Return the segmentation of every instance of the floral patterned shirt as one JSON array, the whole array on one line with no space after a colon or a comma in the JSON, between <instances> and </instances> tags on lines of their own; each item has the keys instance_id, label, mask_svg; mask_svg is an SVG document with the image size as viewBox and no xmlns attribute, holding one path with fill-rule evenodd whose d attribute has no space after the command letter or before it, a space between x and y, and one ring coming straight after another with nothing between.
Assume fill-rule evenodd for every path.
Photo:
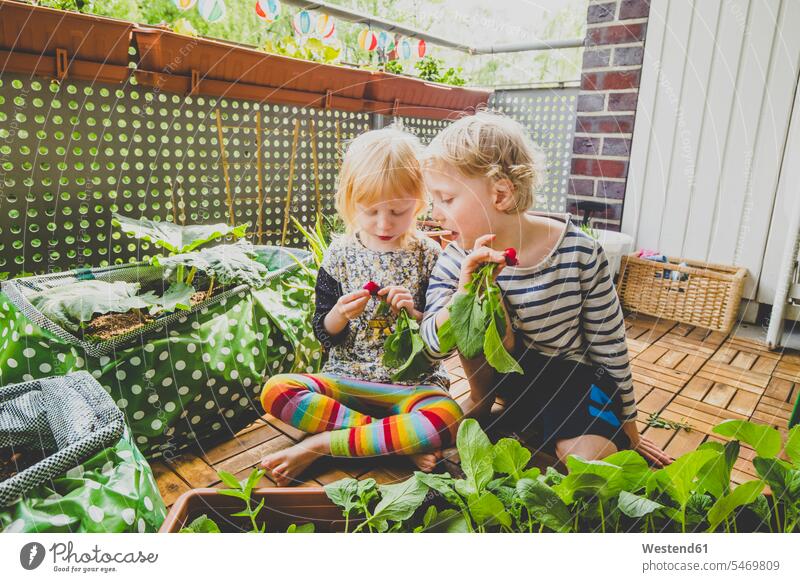
<instances>
[{"instance_id":1,"label":"floral patterned shirt","mask_svg":"<svg viewBox=\"0 0 800 582\"><path fill-rule=\"evenodd\" d=\"M341 296L362 289L365 282L374 281L381 286L396 285L406 287L414 297L415 307L422 313L425 308L425 299L429 277L441 251L435 242L421 234L416 235L405 248L391 251L377 251L366 248L357 235L342 235L334 239L325 254L317 278L315 311L313 326L317 337L328 352L328 359L323 368L323 372L375 382L414 385L436 385L445 389L449 388L449 378L441 363L432 361L430 370L414 381L395 382L391 379L392 371L382 365L384 341L391 333L397 318L394 314L381 315L377 310L382 301L377 297L371 298L364 312L348 324L343 331L335 335L329 334L323 325L325 317Z\"/></svg>"}]
</instances>

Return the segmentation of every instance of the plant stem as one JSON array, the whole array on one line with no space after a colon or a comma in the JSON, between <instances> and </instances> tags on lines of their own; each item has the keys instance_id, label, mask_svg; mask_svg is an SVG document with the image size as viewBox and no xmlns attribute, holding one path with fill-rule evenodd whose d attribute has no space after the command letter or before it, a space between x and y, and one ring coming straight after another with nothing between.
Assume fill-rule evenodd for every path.
<instances>
[{"instance_id":1,"label":"plant stem","mask_svg":"<svg viewBox=\"0 0 800 582\"><path fill-rule=\"evenodd\" d=\"M605 521L602 498L599 501L599 510L601 522L601 532L605 534Z\"/></svg>"},{"instance_id":2,"label":"plant stem","mask_svg":"<svg viewBox=\"0 0 800 582\"><path fill-rule=\"evenodd\" d=\"M194 279L195 275L197 271L197 267L192 267L187 277L186 282L187 285L191 285Z\"/></svg>"},{"instance_id":3,"label":"plant stem","mask_svg":"<svg viewBox=\"0 0 800 582\"><path fill-rule=\"evenodd\" d=\"M206 293L205 300L211 299L211 295L213 291L215 280L215 278L213 274L212 274L210 279L210 283L209 288Z\"/></svg>"}]
</instances>

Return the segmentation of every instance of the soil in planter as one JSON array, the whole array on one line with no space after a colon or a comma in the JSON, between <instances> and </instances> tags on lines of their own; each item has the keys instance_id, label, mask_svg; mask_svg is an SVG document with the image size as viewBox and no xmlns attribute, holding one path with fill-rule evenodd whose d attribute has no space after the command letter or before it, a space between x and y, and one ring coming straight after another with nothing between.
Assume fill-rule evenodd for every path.
<instances>
[{"instance_id":1,"label":"soil in planter","mask_svg":"<svg viewBox=\"0 0 800 582\"><path fill-rule=\"evenodd\" d=\"M14 476L18 473L46 458L42 451L15 449L11 447L0 448L0 483Z\"/></svg>"},{"instance_id":2,"label":"soil in planter","mask_svg":"<svg viewBox=\"0 0 800 582\"><path fill-rule=\"evenodd\" d=\"M157 317L152 316L142 311L137 310L125 313L108 313L94 317L86 326L83 333L83 340L100 342L107 341L115 337L133 332L155 321L160 317L171 315L172 311ZM226 286L216 285L208 296L208 289L198 291L192 295L190 301L193 306L208 300L226 290Z\"/></svg>"}]
</instances>

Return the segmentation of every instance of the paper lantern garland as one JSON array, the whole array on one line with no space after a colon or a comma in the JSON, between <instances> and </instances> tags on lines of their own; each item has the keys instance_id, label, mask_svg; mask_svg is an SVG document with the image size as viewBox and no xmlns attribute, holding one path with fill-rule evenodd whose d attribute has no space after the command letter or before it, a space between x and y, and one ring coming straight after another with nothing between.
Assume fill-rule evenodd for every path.
<instances>
[{"instance_id":1,"label":"paper lantern garland","mask_svg":"<svg viewBox=\"0 0 800 582\"><path fill-rule=\"evenodd\" d=\"M211 23L217 22L223 19L226 13L226 6L223 0L199 0L198 7L198 11L203 19Z\"/></svg>"},{"instance_id":2,"label":"paper lantern garland","mask_svg":"<svg viewBox=\"0 0 800 582\"><path fill-rule=\"evenodd\" d=\"M374 32L367 28L364 28L360 33L358 39L359 47L364 50L370 51L374 51L378 46L378 41L377 37Z\"/></svg>"},{"instance_id":3,"label":"paper lantern garland","mask_svg":"<svg viewBox=\"0 0 800 582\"><path fill-rule=\"evenodd\" d=\"M315 23L313 13L303 10L293 16L293 26L295 33L301 36L306 36L314 29Z\"/></svg>"},{"instance_id":4,"label":"paper lantern garland","mask_svg":"<svg viewBox=\"0 0 800 582\"><path fill-rule=\"evenodd\" d=\"M318 36L323 39L330 39L335 33L335 23L333 17L323 13L318 15L316 22L316 31Z\"/></svg>"},{"instance_id":5,"label":"paper lantern garland","mask_svg":"<svg viewBox=\"0 0 800 582\"><path fill-rule=\"evenodd\" d=\"M190 9L195 5L197 0L172 0L176 7L182 11L186 11Z\"/></svg>"},{"instance_id":6,"label":"paper lantern garland","mask_svg":"<svg viewBox=\"0 0 800 582\"><path fill-rule=\"evenodd\" d=\"M279 17L281 8L279 0L257 0L255 6L255 11L260 19L268 23L272 23Z\"/></svg>"}]
</instances>

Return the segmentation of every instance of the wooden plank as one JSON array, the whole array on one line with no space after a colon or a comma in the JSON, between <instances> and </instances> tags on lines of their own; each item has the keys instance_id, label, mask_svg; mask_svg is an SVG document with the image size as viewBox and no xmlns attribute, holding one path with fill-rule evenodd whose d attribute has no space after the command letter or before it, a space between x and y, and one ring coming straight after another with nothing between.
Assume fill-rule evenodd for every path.
<instances>
[{"instance_id":1,"label":"wooden plank","mask_svg":"<svg viewBox=\"0 0 800 582\"><path fill-rule=\"evenodd\" d=\"M214 469L223 470L235 474L243 470L254 466L259 463L265 455L287 448L296 443L284 435L280 435L270 440L255 446L214 465Z\"/></svg>"},{"instance_id":2,"label":"wooden plank","mask_svg":"<svg viewBox=\"0 0 800 582\"><path fill-rule=\"evenodd\" d=\"M161 495L164 502L168 507L172 505L179 496L190 489L188 485L167 465L161 461L151 461L150 466L152 470Z\"/></svg>"},{"instance_id":3,"label":"wooden plank","mask_svg":"<svg viewBox=\"0 0 800 582\"><path fill-rule=\"evenodd\" d=\"M644 369L646 374L655 373L660 375L665 381L669 381L677 386L683 386L688 382L692 375L678 371L657 364L653 364L643 361L635 360L630 364L635 368Z\"/></svg>"},{"instance_id":4,"label":"wooden plank","mask_svg":"<svg viewBox=\"0 0 800 582\"><path fill-rule=\"evenodd\" d=\"M773 377L770 382L763 395L776 399L789 403L794 385L791 381L780 378Z\"/></svg>"},{"instance_id":5,"label":"wooden plank","mask_svg":"<svg viewBox=\"0 0 800 582\"><path fill-rule=\"evenodd\" d=\"M711 358L711 360L722 363L729 364L739 353L737 349L732 348L728 346L722 346L717 350Z\"/></svg>"},{"instance_id":6,"label":"wooden plank","mask_svg":"<svg viewBox=\"0 0 800 582\"><path fill-rule=\"evenodd\" d=\"M739 368L746 370L750 370L759 358L759 355L748 352L740 351L736 356L730 363L730 365Z\"/></svg>"},{"instance_id":7,"label":"wooden plank","mask_svg":"<svg viewBox=\"0 0 800 582\"><path fill-rule=\"evenodd\" d=\"M757 360L754 364L751 369L756 372L768 374L772 374L778 362L772 358L764 357L766 356L759 355Z\"/></svg>"},{"instance_id":8,"label":"wooden plank","mask_svg":"<svg viewBox=\"0 0 800 582\"><path fill-rule=\"evenodd\" d=\"M672 399L674 395L672 392L657 388L653 388L646 397L637 403L637 409L648 414L661 411Z\"/></svg>"},{"instance_id":9,"label":"wooden plank","mask_svg":"<svg viewBox=\"0 0 800 582\"><path fill-rule=\"evenodd\" d=\"M770 375L741 369L732 366L709 361L705 364L700 373L715 374L724 378L728 378L746 383L757 387L764 388L768 385L770 379Z\"/></svg>"},{"instance_id":10,"label":"wooden plank","mask_svg":"<svg viewBox=\"0 0 800 582\"><path fill-rule=\"evenodd\" d=\"M735 395L727 407L728 410L742 414L749 417L755 409L761 396L750 392L739 390Z\"/></svg>"},{"instance_id":11,"label":"wooden plank","mask_svg":"<svg viewBox=\"0 0 800 582\"><path fill-rule=\"evenodd\" d=\"M763 394L764 388L744 381L723 376L707 370L703 369L696 375L699 377L711 380L717 382L724 383L737 388L758 394Z\"/></svg>"},{"instance_id":12,"label":"wooden plank","mask_svg":"<svg viewBox=\"0 0 800 582\"><path fill-rule=\"evenodd\" d=\"M636 357L636 361L642 361L647 362L654 363L666 354L670 350L666 347L655 345L651 345Z\"/></svg>"},{"instance_id":13,"label":"wooden plank","mask_svg":"<svg viewBox=\"0 0 800 582\"><path fill-rule=\"evenodd\" d=\"M643 435L652 441L660 448L664 449L672 438L674 437L674 431L666 429L653 427L648 426Z\"/></svg>"},{"instance_id":14,"label":"wooden plank","mask_svg":"<svg viewBox=\"0 0 800 582\"><path fill-rule=\"evenodd\" d=\"M192 488L206 487L218 480L216 471L206 462L201 458L194 454L190 453L185 453L166 461L169 466Z\"/></svg>"},{"instance_id":15,"label":"wooden plank","mask_svg":"<svg viewBox=\"0 0 800 582\"><path fill-rule=\"evenodd\" d=\"M692 375L696 374L698 370L700 370L707 360L708 358L703 355L688 354L675 368L677 370Z\"/></svg>"},{"instance_id":16,"label":"wooden plank","mask_svg":"<svg viewBox=\"0 0 800 582\"><path fill-rule=\"evenodd\" d=\"M702 401L714 406L721 408L726 408L736 393L736 389L727 385L719 383L715 383L709 391L703 398Z\"/></svg>"},{"instance_id":17,"label":"wooden plank","mask_svg":"<svg viewBox=\"0 0 800 582\"><path fill-rule=\"evenodd\" d=\"M206 452L205 459L208 464L213 465L221 461L256 445L264 442L281 434L277 429L270 425L258 421L250 425L248 432L241 432L229 440L215 446Z\"/></svg>"},{"instance_id":18,"label":"wooden plank","mask_svg":"<svg viewBox=\"0 0 800 582\"><path fill-rule=\"evenodd\" d=\"M660 366L662 366L671 369L677 370L677 366L687 357L687 353L681 351L675 350L670 350L656 362Z\"/></svg>"},{"instance_id":19,"label":"wooden plank","mask_svg":"<svg viewBox=\"0 0 800 582\"><path fill-rule=\"evenodd\" d=\"M701 402L694 401L681 395L676 395L672 402L680 405L688 407L714 417L718 417L723 414L725 418L733 418L746 419L746 415L728 410L724 410L714 406Z\"/></svg>"},{"instance_id":20,"label":"wooden plank","mask_svg":"<svg viewBox=\"0 0 800 582\"><path fill-rule=\"evenodd\" d=\"M682 351L691 352L698 354L702 354L711 357L717 350L717 346L699 344L693 345L687 344L683 338L682 338L668 334L658 340L659 345Z\"/></svg>"},{"instance_id":21,"label":"wooden plank","mask_svg":"<svg viewBox=\"0 0 800 582\"><path fill-rule=\"evenodd\" d=\"M667 380L657 373L650 370L644 369L636 366L632 366L632 373L634 381L638 381L675 393L681 390L681 386L676 384L673 380Z\"/></svg>"},{"instance_id":22,"label":"wooden plank","mask_svg":"<svg viewBox=\"0 0 800 582\"><path fill-rule=\"evenodd\" d=\"M693 451L705 440L706 435L698 430L687 431L682 429L675 431L677 432L664 451L675 458L686 453Z\"/></svg>"},{"instance_id":23,"label":"wooden plank","mask_svg":"<svg viewBox=\"0 0 800 582\"><path fill-rule=\"evenodd\" d=\"M695 376L688 382L686 386L681 389L679 393L684 396L699 401L701 401L715 383L713 380L708 379Z\"/></svg>"},{"instance_id":24,"label":"wooden plank","mask_svg":"<svg viewBox=\"0 0 800 582\"><path fill-rule=\"evenodd\" d=\"M286 435L295 441L301 441L308 434L286 423L270 414L268 414L263 417L269 424L282 433Z\"/></svg>"}]
</instances>

